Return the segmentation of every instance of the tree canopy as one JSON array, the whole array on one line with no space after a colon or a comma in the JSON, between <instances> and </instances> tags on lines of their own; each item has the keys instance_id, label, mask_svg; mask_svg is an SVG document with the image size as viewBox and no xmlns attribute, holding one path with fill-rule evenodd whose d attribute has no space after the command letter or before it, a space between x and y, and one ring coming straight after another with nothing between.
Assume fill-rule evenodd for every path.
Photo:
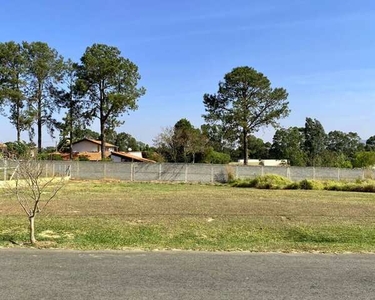
<instances>
[{"instance_id":1,"label":"tree canopy","mask_svg":"<svg viewBox=\"0 0 375 300\"><path fill-rule=\"evenodd\" d=\"M238 67L226 74L223 81L219 83L219 88L217 94L205 94L203 100L206 112L203 119L212 124L217 124L230 130L239 140L240 136L242 140L244 163L247 164L248 159L248 135L257 131L264 126L272 126L277 127L279 119L288 116L289 112L287 97L289 93L283 88L272 88L271 83L267 77L261 73L250 67Z\"/></svg>"},{"instance_id":2,"label":"tree canopy","mask_svg":"<svg viewBox=\"0 0 375 300\"><path fill-rule=\"evenodd\" d=\"M78 75L80 86L82 93L88 96L91 104L88 110L92 117L99 119L100 125L101 150L102 160L105 156L105 141L106 143L105 131L109 129L113 129L122 123L118 118L125 113L137 109L137 100L146 93L144 87L138 87L138 82L140 78L138 71L138 67L128 59L124 58L118 48L102 44L95 44L87 48L81 59L81 64L79 67Z\"/></svg>"}]
</instances>

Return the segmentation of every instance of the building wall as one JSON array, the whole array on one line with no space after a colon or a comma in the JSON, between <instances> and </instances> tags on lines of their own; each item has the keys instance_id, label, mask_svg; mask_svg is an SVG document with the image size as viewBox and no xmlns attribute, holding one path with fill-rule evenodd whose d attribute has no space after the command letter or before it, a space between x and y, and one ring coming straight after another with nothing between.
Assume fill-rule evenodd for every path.
<instances>
[{"instance_id":1,"label":"building wall","mask_svg":"<svg viewBox=\"0 0 375 300\"><path fill-rule=\"evenodd\" d=\"M82 141L77 143L72 146L73 152L100 152L100 145L98 145L88 141Z\"/></svg>"},{"instance_id":2,"label":"building wall","mask_svg":"<svg viewBox=\"0 0 375 300\"><path fill-rule=\"evenodd\" d=\"M115 155L111 155L111 158L113 162L118 163L122 162L121 157Z\"/></svg>"},{"instance_id":3,"label":"building wall","mask_svg":"<svg viewBox=\"0 0 375 300\"><path fill-rule=\"evenodd\" d=\"M77 143L72 146L73 150L73 152L101 152L101 145L96 144L89 141L82 141ZM105 147L105 151L111 152L115 151L115 148L113 147Z\"/></svg>"},{"instance_id":4,"label":"building wall","mask_svg":"<svg viewBox=\"0 0 375 300\"><path fill-rule=\"evenodd\" d=\"M251 166L262 166L260 165L267 166L282 166L287 164L288 162L287 160L283 160L267 159L260 159L262 160L256 159L248 159L248 165ZM237 161L240 164L244 164L244 160L242 159L241 159Z\"/></svg>"},{"instance_id":5,"label":"building wall","mask_svg":"<svg viewBox=\"0 0 375 300\"><path fill-rule=\"evenodd\" d=\"M299 167L291 167L283 166L279 167L261 166L243 166L239 165L235 166L202 164L173 164L167 163L159 164L137 163L88 162L81 161L67 162L57 162L46 162L48 174L60 170L65 170L67 166L71 166L71 177L77 179L113 179L137 181L150 181L154 180L165 181L208 182L224 182L228 180L228 174L230 173L236 178L253 178L260 175L273 174L284 176L292 180L297 181L305 179L330 180L346 180L353 181L357 179L375 178L375 170L327 168ZM9 166L13 162L9 161Z\"/></svg>"}]
</instances>

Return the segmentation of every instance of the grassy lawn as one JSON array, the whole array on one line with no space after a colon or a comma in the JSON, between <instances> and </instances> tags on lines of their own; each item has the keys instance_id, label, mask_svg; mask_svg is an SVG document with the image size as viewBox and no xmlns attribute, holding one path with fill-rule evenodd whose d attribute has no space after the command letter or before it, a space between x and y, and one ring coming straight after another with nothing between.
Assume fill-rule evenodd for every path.
<instances>
[{"instance_id":1,"label":"grassy lawn","mask_svg":"<svg viewBox=\"0 0 375 300\"><path fill-rule=\"evenodd\" d=\"M241 189L225 186L105 182L93 181L71 181L58 196L36 220L37 238L44 246L61 248L84 249L167 249L222 250L275 251L291 252L296 251L344 252L375 252L375 195L364 193L321 191ZM27 231L28 221L18 204L2 191L0 191L0 246L11 246L10 240L27 241Z\"/></svg>"}]
</instances>

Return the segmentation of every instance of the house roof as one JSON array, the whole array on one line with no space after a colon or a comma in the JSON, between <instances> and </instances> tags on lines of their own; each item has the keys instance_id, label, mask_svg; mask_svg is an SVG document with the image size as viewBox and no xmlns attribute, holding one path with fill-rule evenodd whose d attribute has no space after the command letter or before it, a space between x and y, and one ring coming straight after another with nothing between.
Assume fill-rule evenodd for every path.
<instances>
[{"instance_id":1,"label":"house roof","mask_svg":"<svg viewBox=\"0 0 375 300\"><path fill-rule=\"evenodd\" d=\"M100 145L102 144L100 140L91 139L87 138L84 138L80 140L73 143L74 144L76 144L83 141L88 141L95 144ZM117 146L109 143L105 143L106 148L107 147L111 147L118 148Z\"/></svg>"},{"instance_id":2,"label":"house roof","mask_svg":"<svg viewBox=\"0 0 375 300\"><path fill-rule=\"evenodd\" d=\"M119 157L132 159L134 161L141 162L152 163L156 163L155 161L140 157L127 152L113 152L112 151L111 156L119 156Z\"/></svg>"}]
</instances>

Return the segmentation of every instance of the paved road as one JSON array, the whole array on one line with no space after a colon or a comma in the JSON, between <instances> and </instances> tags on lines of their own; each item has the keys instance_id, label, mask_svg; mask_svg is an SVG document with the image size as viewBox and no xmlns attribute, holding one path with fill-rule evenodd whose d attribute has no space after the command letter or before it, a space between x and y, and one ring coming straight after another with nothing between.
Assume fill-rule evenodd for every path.
<instances>
[{"instance_id":1,"label":"paved road","mask_svg":"<svg viewBox=\"0 0 375 300\"><path fill-rule=\"evenodd\" d=\"M160 252L91 252L2 249L0 253L0 299L8 300L17 299L87 299L91 300L120 299L291 299L341 299L375 299L375 255L344 255L276 254Z\"/></svg>"}]
</instances>

